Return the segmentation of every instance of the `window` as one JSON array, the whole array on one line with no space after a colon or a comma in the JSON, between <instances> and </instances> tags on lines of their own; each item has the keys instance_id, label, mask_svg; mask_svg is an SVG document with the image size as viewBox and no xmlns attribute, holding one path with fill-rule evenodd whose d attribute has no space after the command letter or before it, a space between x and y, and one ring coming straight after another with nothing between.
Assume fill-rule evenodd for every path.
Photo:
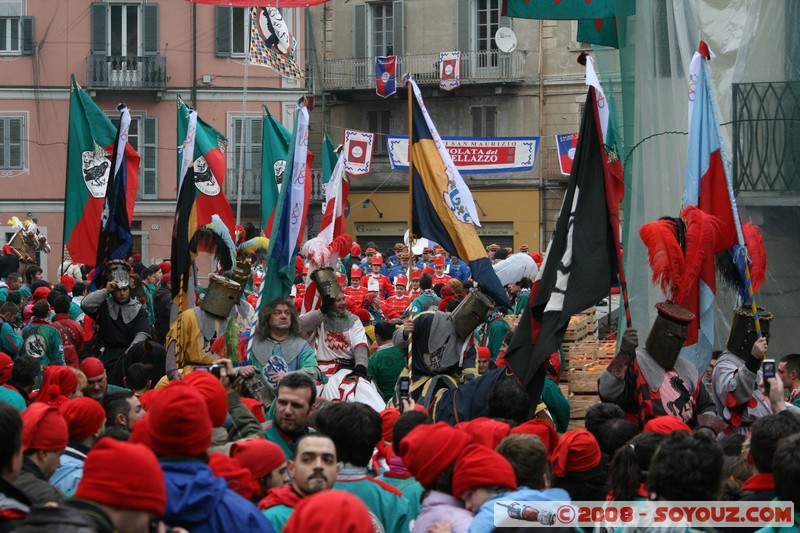
<instances>
[{"instance_id":1,"label":"window","mask_svg":"<svg viewBox=\"0 0 800 533\"><path fill-rule=\"evenodd\" d=\"M511 19L502 15L502 0L456 0L456 49L468 54L467 55L475 64L469 67L486 68L498 68L499 57L494 40L495 34L500 27L511 27Z\"/></svg>"},{"instance_id":2,"label":"window","mask_svg":"<svg viewBox=\"0 0 800 533\"><path fill-rule=\"evenodd\" d=\"M242 199L248 201L258 201L260 197L261 186L260 188L262 157L262 141L263 125L261 116L244 116L244 132L242 128L242 115L231 117L228 138L230 142L227 149L229 156L228 174L225 178L226 193L233 202L238 196L238 184L239 170L243 168L242 193Z\"/></svg>"},{"instance_id":3,"label":"window","mask_svg":"<svg viewBox=\"0 0 800 533\"><path fill-rule=\"evenodd\" d=\"M116 88L120 89L143 88L153 88L162 89L166 87L166 60L159 56L159 4L154 2L140 3L129 2L124 3L93 2L91 6L91 32L90 37L91 55L88 59L87 86L94 88Z\"/></svg>"},{"instance_id":4,"label":"window","mask_svg":"<svg viewBox=\"0 0 800 533\"><path fill-rule=\"evenodd\" d=\"M244 161L244 169L261 172L262 146L262 140L263 126L261 117L244 117L244 132L242 132L242 116L232 118L229 139L231 140L228 149L232 159L232 168L236 169L240 168L240 162ZM243 138L244 140L244 152L242 160L241 144Z\"/></svg>"},{"instance_id":5,"label":"window","mask_svg":"<svg viewBox=\"0 0 800 533\"><path fill-rule=\"evenodd\" d=\"M394 44L393 33L393 6L391 2L377 3L370 5L371 23L371 56L380 56L393 55Z\"/></svg>"},{"instance_id":6,"label":"window","mask_svg":"<svg viewBox=\"0 0 800 533\"><path fill-rule=\"evenodd\" d=\"M128 141L141 157L138 180L137 200L158 200L158 117L152 117L132 115L129 131ZM108 116L117 127L119 121L119 114L112 113Z\"/></svg>"},{"instance_id":7,"label":"window","mask_svg":"<svg viewBox=\"0 0 800 533\"><path fill-rule=\"evenodd\" d=\"M249 51L251 23L251 9L243 7L215 7L215 31L216 53L217 57L245 57Z\"/></svg>"},{"instance_id":8,"label":"window","mask_svg":"<svg viewBox=\"0 0 800 533\"><path fill-rule=\"evenodd\" d=\"M391 132L391 111L369 111L367 115L368 122L367 127L367 131L377 134L374 145L373 153L377 155L386 155L386 140L385 136Z\"/></svg>"},{"instance_id":9,"label":"window","mask_svg":"<svg viewBox=\"0 0 800 533\"><path fill-rule=\"evenodd\" d=\"M27 170L26 149L26 116L0 116L0 170L6 171L13 170Z\"/></svg>"},{"instance_id":10,"label":"window","mask_svg":"<svg viewBox=\"0 0 800 533\"><path fill-rule=\"evenodd\" d=\"M376 56L391 55L403 56L404 50L403 42L404 34L404 0L396 0L366 4L358 4L353 6L353 58L372 58ZM370 62L372 68L374 69L374 63Z\"/></svg>"},{"instance_id":11,"label":"window","mask_svg":"<svg viewBox=\"0 0 800 533\"><path fill-rule=\"evenodd\" d=\"M159 52L159 4L151 2L145 4L137 3L116 3L98 2L92 4L91 53L96 56L109 56L115 70L135 70L138 62L130 58L142 56L156 56Z\"/></svg>"},{"instance_id":12,"label":"window","mask_svg":"<svg viewBox=\"0 0 800 533\"><path fill-rule=\"evenodd\" d=\"M22 0L0 0L0 55L30 55L33 51L33 42L34 34L33 17L23 16L23 4Z\"/></svg>"},{"instance_id":13,"label":"window","mask_svg":"<svg viewBox=\"0 0 800 533\"><path fill-rule=\"evenodd\" d=\"M496 106L476 106L471 107L472 125L472 137L492 137L497 136L496 121L497 123L497 110Z\"/></svg>"}]
</instances>

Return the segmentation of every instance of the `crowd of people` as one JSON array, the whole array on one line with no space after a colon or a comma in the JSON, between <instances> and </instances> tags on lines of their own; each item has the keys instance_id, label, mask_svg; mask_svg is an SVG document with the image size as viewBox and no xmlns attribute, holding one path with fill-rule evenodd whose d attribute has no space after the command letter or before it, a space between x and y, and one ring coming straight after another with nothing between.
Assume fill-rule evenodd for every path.
<instances>
[{"instance_id":1,"label":"crowd of people","mask_svg":"<svg viewBox=\"0 0 800 533\"><path fill-rule=\"evenodd\" d=\"M170 318L173 299L170 262L145 266L138 255L104 264L101 276L68 260L59 269L58 284L44 280L38 265L2 274L0 294L0 531L144 532L148 531L421 532L492 532L497 501L800 501L800 354L789 354L777 360L775 377L763 376L769 336L756 334L746 319L706 370L696 368L678 355L686 337L687 311L665 301L642 347L636 330L628 329L620 340L618 353L598 382L602 402L588 408L582 428L570 425L570 405L558 386L565 360L559 351L547 359L544 388L520 381L505 356L543 257L525 247L515 252L492 244L487 250L512 306L498 305L479 292L464 261L440 248L425 248L417 257L400 243L383 255L373 243L355 244L326 277L298 255L295 284L289 297L258 303L265 277L258 256L243 255L232 272L210 274L194 305Z\"/></svg>"}]
</instances>

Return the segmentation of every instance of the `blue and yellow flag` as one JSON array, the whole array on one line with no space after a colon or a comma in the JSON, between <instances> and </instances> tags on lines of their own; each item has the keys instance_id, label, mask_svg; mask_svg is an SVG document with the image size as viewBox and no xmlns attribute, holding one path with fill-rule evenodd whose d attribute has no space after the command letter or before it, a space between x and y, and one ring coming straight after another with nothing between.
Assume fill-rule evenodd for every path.
<instances>
[{"instance_id":1,"label":"blue and yellow flag","mask_svg":"<svg viewBox=\"0 0 800 533\"><path fill-rule=\"evenodd\" d=\"M408 79L409 90L413 90L412 103L412 141L409 160L413 167L412 200L412 232L417 237L424 237L441 245L448 253L456 255L469 264L473 278L485 293L494 298L497 303L510 307L506 293L495 272L475 229L475 225L480 225L472 195L448 153L426 109L419 89L415 82Z\"/></svg>"}]
</instances>

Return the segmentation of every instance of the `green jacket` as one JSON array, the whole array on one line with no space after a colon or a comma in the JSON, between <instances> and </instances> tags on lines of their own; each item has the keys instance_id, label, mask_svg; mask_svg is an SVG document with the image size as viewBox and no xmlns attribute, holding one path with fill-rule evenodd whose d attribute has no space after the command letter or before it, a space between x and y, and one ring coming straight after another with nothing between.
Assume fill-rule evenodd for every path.
<instances>
[{"instance_id":1,"label":"green jacket","mask_svg":"<svg viewBox=\"0 0 800 533\"><path fill-rule=\"evenodd\" d=\"M406 365L406 354L391 343L378 347L378 350L370 357L367 372L368 376L377 387L384 400L388 402L394 394L394 389L400 374Z\"/></svg>"}]
</instances>

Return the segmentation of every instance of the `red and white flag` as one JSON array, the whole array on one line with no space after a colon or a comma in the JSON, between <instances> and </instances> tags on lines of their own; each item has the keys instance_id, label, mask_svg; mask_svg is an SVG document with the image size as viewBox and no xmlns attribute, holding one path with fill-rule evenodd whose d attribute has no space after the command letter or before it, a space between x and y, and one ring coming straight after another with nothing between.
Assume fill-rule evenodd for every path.
<instances>
[{"instance_id":1,"label":"red and white flag","mask_svg":"<svg viewBox=\"0 0 800 533\"><path fill-rule=\"evenodd\" d=\"M444 91L453 91L457 89L461 86L460 76L461 72L461 51L454 51L452 52L440 52L440 81L439 88Z\"/></svg>"},{"instance_id":2,"label":"red and white flag","mask_svg":"<svg viewBox=\"0 0 800 533\"><path fill-rule=\"evenodd\" d=\"M328 243L332 242L335 237L345 233L345 208L347 204L349 189L349 180L345 173L345 155L340 155L332 172L331 177L326 186L326 201L323 207L323 218L320 226L319 237Z\"/></svg>"},{"instance_id":3,"label":"red and white flag","mask_svg":"<svg viewBox=\"0 0 800 533\"><path fill-rule=\"evenodd\" d=\"M351 175L356 176L369 174L371 165L375 134L367 132L355 130L345 130L344 137L344 170Z\"/></svg>"}]
</instances>

